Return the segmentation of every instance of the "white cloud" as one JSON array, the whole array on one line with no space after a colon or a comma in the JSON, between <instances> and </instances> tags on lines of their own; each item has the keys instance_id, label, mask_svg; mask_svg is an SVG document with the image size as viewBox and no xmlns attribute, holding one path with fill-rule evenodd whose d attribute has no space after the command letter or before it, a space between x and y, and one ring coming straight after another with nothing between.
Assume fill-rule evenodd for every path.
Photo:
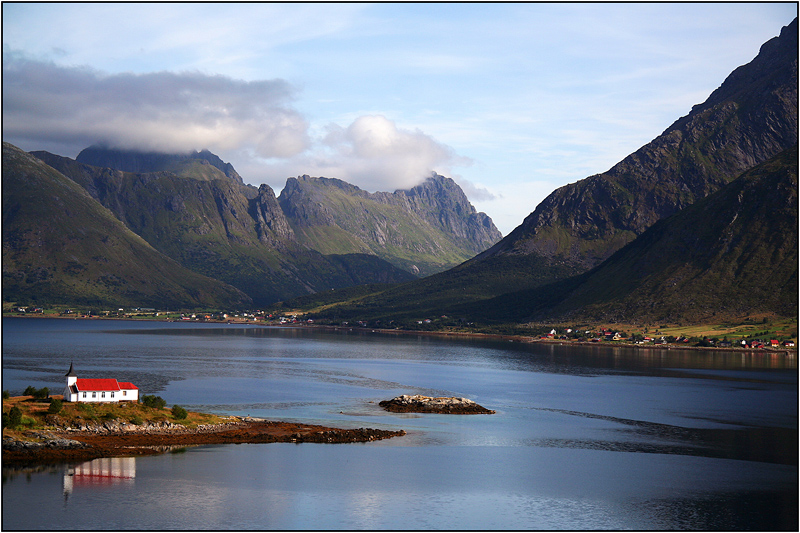
<instances>
[{"instance_id":1,"label":"white cloud","mask_svg":"<svg viewBox=\"0 0 800 533\"><path fill-rule=\"evenodd\" d=\"M422 182L434 171L447 175L451 173L452 167L469 165L472 161L456 154L453 149L441 143L418 129L410 130L398 127L396 123L382 115L365 115L356 118L346 127L331 123L325 128L325 132L311 149L288 160L264 162L271 170L270 174L285 173L289 176L305 174L343 179L367 191L391 191L410 188Z\"/></svg>"},{"instance_id":2,"label":"white cloud","mask_svg":"<svg viewBox=\"0 0 800 533\"><path fill-rule=\"evenodd\" d=\"M290 157L304 151L309 145L306 120L289 105L295 90L285 80L243 81L223 76L210 76L196 72L135 74L128 73L109 75L84 67L71 68L27 59L5 50L3 66L3 138L26 146L35 142L59 142L63 146L71 145L69 156L91 144L98 142L123 148L172 152L190 151L204 148L220 151L246 149L261 157Z\"/></svg>"}]
</instances>

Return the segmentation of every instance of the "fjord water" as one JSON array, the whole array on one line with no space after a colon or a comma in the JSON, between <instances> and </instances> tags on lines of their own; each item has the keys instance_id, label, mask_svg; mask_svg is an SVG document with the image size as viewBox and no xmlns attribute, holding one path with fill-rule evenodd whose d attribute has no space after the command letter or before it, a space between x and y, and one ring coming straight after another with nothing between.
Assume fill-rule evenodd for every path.
<instances>
[{"instance_id":1,"label":"fjord water","mask_svg":"<svg viewBox=\"0 0 800 533\"><path fill-rule=\"evenodd\" d=\"M262 444L195 447L154 457L109 459L24 470L3 469L2 527L7 530L219 529L648 529L797 530L798 522L797 419L797 370L795 357L719 352L552 345L337 330L151 322L3 318L3 389L18 395L28 384L60 393L70 362L80 377L112 377L136 383L144 394L154 394L192 410L349 427L404 429L408 435L378 442L354 444ZM464 396L498 412L492 415L426 415L385 413L376 403L400 394Z\"/></svg>"}]
</instances>

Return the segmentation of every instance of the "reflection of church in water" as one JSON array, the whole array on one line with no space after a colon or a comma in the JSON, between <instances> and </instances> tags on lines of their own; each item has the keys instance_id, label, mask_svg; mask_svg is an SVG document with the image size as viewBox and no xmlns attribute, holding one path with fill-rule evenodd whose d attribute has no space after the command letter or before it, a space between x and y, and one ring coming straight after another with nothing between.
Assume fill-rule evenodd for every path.
<instances>
[{"instance_id":1,"label":"reflection of church in water","mask_svg":"<svg viewBox=\"0 0 800 533\"><path fill-rule=\"evenodd\" d=\"M118 457L116 458L104 458L92 460L73 467L67 468L64 474L63 486L64 496L68 497L75 489L86 488L104 488L125 485L131 485L135 482L136 470L136 457Z\"/></svg>"}]
</instances>

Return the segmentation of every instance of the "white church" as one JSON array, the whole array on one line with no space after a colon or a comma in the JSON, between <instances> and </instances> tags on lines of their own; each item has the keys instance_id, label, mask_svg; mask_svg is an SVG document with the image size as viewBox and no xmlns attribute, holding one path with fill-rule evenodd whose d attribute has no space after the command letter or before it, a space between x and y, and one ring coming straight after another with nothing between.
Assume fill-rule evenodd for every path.
<instances>
[{"instance_id":1,"label":"white church","mask_svg":"<svg viewBox=\"0 0 800 533\"><path fill-rule=\"evenodd\" d=\"M66 375L66 386L63 393L64 401L71 402L137 402L139 398L139 389L131 382L120 382L112 378L78 378L71 363L69 370Z\"/></svg>"}]
</instances>

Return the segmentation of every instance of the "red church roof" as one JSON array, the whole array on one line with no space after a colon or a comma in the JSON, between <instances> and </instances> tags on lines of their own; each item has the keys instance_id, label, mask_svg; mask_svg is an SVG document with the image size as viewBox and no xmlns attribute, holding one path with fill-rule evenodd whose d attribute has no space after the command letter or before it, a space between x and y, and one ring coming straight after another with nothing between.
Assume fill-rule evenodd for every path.
<instances>
[{"instance_id":1,"label":"red church roof","mask_svg":"<svg viewBox=\"0 0 800 533\"><path fill-rule=\"evenodd\" d=\"M120 386L116 379L108 378L100 378L96 379L88 378L77 378L76 385L78 391L120 391Z\"/></svg>"},{"instance_id":2,"label":"red church roof","mask_svg":"<svg viewBox=\"0 0 800 533\"><path fill-rule=\"evenodd\" d=\"M131 390L133 389L138 390L138 386L137 388L133 383L127 382L119 382L118 384L120 389L126 389Z\"/></svg>"}]
</instances>

